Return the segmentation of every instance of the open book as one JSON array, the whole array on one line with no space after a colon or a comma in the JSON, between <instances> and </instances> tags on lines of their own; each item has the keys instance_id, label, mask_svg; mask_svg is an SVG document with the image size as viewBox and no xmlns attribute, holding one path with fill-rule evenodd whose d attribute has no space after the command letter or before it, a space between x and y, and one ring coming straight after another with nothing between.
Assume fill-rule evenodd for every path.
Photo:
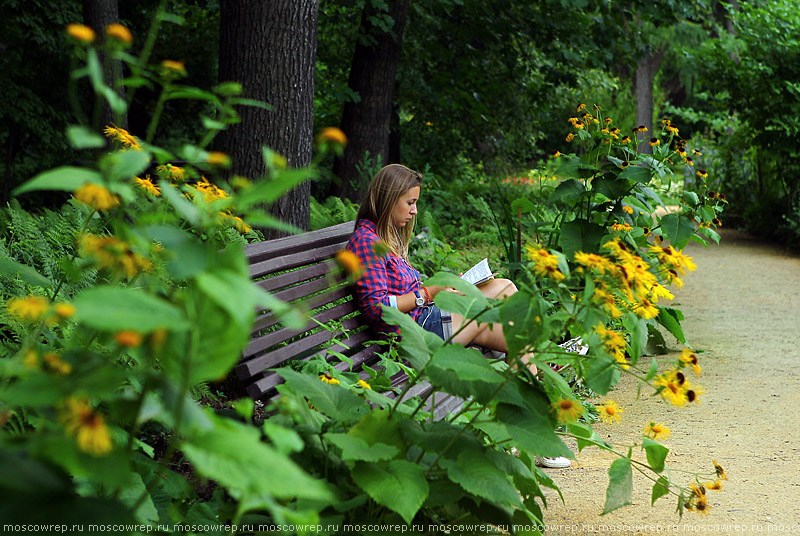
<instances>
[{"instance_id":1,"label":"open book","mask_svg":"<svg viewBox=\"0 0 800 536\"><path fill-rule=\"evenodd\" d=\"M483 259L461 276L461 278L475 285L479 285L493 278L493 275L488 264L488 259Z\"/></svg>"}]
</instances>

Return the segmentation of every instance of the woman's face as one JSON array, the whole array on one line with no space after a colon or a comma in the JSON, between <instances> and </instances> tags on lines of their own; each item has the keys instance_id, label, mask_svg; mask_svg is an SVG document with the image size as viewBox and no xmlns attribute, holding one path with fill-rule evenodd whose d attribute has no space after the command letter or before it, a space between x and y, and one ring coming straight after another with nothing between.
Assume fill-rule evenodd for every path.
<instances>
[{"instance_id":1,"label":"woman's face","mask_svg":"<svg viewBox=\"0 0 800 536\"><path fill-rule=\"evenodd\" d=\"M418 186L409 189L401 195L395 204L392 210L392 220L395 226L399 227L403 227L410 222L417 213L417 208L416 204L419 198L421 188Z\"/></svg>"}]
</instances>

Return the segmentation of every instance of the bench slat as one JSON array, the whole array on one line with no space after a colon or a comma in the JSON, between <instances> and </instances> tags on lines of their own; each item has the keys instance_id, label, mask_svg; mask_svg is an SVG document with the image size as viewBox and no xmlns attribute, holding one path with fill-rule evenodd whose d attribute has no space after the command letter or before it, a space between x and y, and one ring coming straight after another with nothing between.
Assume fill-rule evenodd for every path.
<instances>
[{"instance_id":1,"label":"bench slat","mask_svg":"<svg viewBox=\"0 0 800 536\"><path fill-rule=\"evenodd\" d=\"M313 320L311 320L299 330L284 328L252 339L242 354L247 358L265 350L298 335L319 327L319 324ZM325 310L312 318L321 323L325 323L331 320L339 318L358 310L354 300L349 301L327 310Z\"/></svg>"},{"instance_id":2,"label":"bench slat","mask_svg":"<svg viewBox=\"0 0 800 536\"><path fill-rule=\"evenodd\" d=\"M319 248L306 250L281 257L272 258L261 262L252 263L249 268L251 278L258 278L278 271L290 269L318 262L329 259L346 245L346 242L339 242Z\"/></svg>"},{"instance_id":3,"label":"bench slat","mask_svg":"<svg viewBox=\"0 0 800 536\"><path fill-rule=\"evenodd\" d=\"M290 236L277 239L245 245L245 254L252 263L262 262L269 259L288 255L313 248L321 247L335 243L347 242L355 227L355 220L299 235Z\"/></svg>"},{"instance_id":4,"label":"bench slat","mask_svg":"<svg viewBox=\"0 0 800 536\"><path fill-rule=\"evenodd\" d=\"M343 286L330 293L323 294L310 299L308 303L304 304L308 310L313 310L332 302L346 297L351 294L351 289L345 286ZM281 320L273 313L267 313L256 317L252 328L251 333L255 334L278 323Z\"/></svg>"},{"instance_id":5,"label":"bench slat","mask_svg":"<svg viewBox=\"0 0 800 536\"><path fill-rule=\"evenodd\" d=\"M268 292L275 292L283 288L300 282L318 278L330 272L335 265L335 261L328 261L304 267L296 270L257 281L255 284Z\"/></svg>"}]
</instances>

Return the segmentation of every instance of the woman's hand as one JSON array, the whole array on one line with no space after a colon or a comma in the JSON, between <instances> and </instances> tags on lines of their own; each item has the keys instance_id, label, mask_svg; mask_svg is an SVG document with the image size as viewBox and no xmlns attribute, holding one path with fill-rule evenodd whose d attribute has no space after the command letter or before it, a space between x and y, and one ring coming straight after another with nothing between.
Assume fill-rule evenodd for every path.
<instances>
[{"instance_id":1,"label":"woman's hand","mask_svg":"<svg viewBox=\"0 0 800 536\"><path fill-rule=\"evenodd\" d=\"M427 286L428 291L431 297L431 301L435 301L435 296L440 292L445 291L454 292L458 292L452 287L443 286L435 285Z\"/></svg>"}]
</instances>

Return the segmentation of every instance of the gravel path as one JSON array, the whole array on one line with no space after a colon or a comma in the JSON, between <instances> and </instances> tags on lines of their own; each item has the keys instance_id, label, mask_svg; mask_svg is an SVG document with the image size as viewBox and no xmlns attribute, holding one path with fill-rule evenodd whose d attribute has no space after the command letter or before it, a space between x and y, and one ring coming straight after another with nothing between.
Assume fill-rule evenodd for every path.
<instances>
[{"instance_id":1,"label":"gravel path","mask_svg":"<svg viewBox=\"0 0 800 536\"><path fill-rule=\"evenodd\" d=\"M565 497L563 505L556 492L548 492L549 509L544 512L549 534L783 534L800 533L800 326L800 258L735 231L725 231L720 246L703 247L693 243L684 251L693 257L699 268L685 278L685 287L677 292L674 304L687 316L683 324L690 343L699 353L702 377L690 380L706 388L700 405L678 408L650 396L651 388L642 389L641 399L635 404L638 383L626 376L608 396L624 406L623 421L613 425L597 424L594 429L610 443L627 444L640 440L642 427L652 420L662 422L672 429L672 437L662 442L671 450L666 460L675 481L687 486L693 479L679 470L713 472L712 459L722 465L729 479L720 492L708 491L710 510L707 516L687 511L681 520L675 511L677 500L669 495L650 506L651 483L634 471L633 504L601 517L608 480L607 469L615 457L594 447L583 450L570 470L548 470ZM668 336L669 355L659 357L659 362L673 361L683 346ZM641 449L633 455L644 460Z\"/></svg>"}]
</instances>

